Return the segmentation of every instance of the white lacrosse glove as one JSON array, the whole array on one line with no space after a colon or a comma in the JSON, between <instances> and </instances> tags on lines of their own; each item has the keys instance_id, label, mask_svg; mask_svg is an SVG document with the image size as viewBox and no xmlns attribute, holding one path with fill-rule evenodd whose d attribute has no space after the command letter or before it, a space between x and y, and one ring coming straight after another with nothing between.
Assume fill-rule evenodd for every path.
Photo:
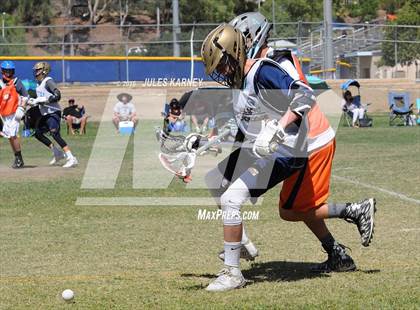
<instances>
[{"instance_id":1,"label":"white lacrosse glove","mask_svg":"<svg viewBox=\"0 0 420 310\"><path fill-rule=\"evenodd\" d=\"M14 117L16 121L20 122L24 116L25 114L25 110L22 106L18 106L17 111L16 109L15 115Z\"/></svg>"},{"instance_id":2,"label":"white lacrosse glove","mask_svg":"<svg viewBox=\"0 0 420 310\"><path fill-rule=\"evenodd\" d=\"M263 157L269 155L274 152L272 144L276 143L277 144L284 141L285 135L284 130L277 120L271 120L266 122L257 137L253 145L253 153L258 157Z\"/></svg>"},{"instance_id":3,"label":"white lacrosse glove","mask_svg":"<svg viewBox=\"0 0 420 310\"><path fill-rule=\"evenodd\" d=\"M28 97L20 96L20 105L24 107L25 106L26 106L30 98Z\"/></svg>"},{"instance_id":4,"label":"white lacrosse glove","mask_svg":"<svg viewBox=\"0 0 420 310\"><path fill-rule=\"evenodd\" d=\"M34 103L35 99L33 98L29 98L28 102L27 100L27 105L31 106L32 107L36 105L36 103Z\"/></svg>"},{"instance_id":5,"label":"white lacrosse glove","mask_svg":"<svg viewBox=\"0 0 420 310\"><path fill-rule=\"evenodd\" d=\"M195 133L190 133L185 139L184 144L183 144L186 151L189 152L193 152L197 150L199 146L201 138L203 137L202 135Z\"/></svg>"},{"instance_id":6,"label":"white lacrosse glove","mask_svg":"<svg viewBox=\"0 0 420 310\"><path fill-rule=\"evenodd\" d=\"M49 101L48 100L46 97L38 97L36 98L30 98L28 101L28 105L33 106L35 106L39 104L43 104Z\"/></svg>"},{"instance_id":7,"label":"white lacrosse glove","mask_svg":"<svg viewBox=\"0 0 420 310\"><path fill-rule=\"evenodd\" d=\"M36 100L37 100L37 104L43 104L48 102L48 98L44 97L37 97Z\"/></svg>"}]
</instances>

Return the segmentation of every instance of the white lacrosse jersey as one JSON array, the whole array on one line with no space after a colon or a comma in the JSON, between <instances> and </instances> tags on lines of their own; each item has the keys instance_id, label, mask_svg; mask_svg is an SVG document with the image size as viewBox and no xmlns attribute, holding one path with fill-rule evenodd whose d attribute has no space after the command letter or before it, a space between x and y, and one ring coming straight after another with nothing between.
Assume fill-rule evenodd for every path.
<instances>
[{"instance_id":1,"label":"white lacrosse jersey","mask_svg":"<svg viewBox=\"0 0 420 310\"><path fill-rule=\"evenodd\" d=\"M293 95L292 87L297 85L306 91L312 92L312 89L296 78L294 74L288 74L292 70L290 61L284 62L282 66L272 59L266 58L256 60L245 77L242 91L237 93L236 100L234 100L234 110L235 116L238 126L249 142L253 143L260 132L262 127L263 121L269 119L280 119L290 106ZM295 107L291 110L302 115L302 120L300 124L294 123L290 124L285 130L286 135L283 144L293 148L298 147L302 149L304 144L308 151L314 150L328 143L335 137L335 133L330 126L328 121L320 110L315 101L313 106L305 105ZM276 79L272 84L263 86L259 84L264 77L258 72L265 63L275 67ZM282 67L286 65L287 71ZM270 102L266 100L269 96ZM258 73L258 80L256 77Z\"/></svg>"},{"instance_id":2,"label":"white lacrosse jersey","mask_svg":"<svg viewBox=\"0 0 420 310\"><path fill-rule=\"evenodd\" d=\"M49 114L51 114L57 111L61 111L61 108L58 102L52 102L50 103L48 102L44 104L39 104L39 108L42 116ZM53 95L46 87L47 81L52 80L52 78L51 77L47 77L42 80L40 84L37 85L36 90L37 97L44 97L48 99L49 97Z\"/></svg>"}]
</instances>

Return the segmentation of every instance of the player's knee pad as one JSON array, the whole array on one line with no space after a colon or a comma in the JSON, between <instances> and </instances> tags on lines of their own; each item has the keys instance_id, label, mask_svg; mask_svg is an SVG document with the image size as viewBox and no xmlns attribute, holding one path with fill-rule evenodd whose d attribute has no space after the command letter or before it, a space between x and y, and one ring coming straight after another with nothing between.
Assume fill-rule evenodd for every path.
<instances>
[{"instance_id":1,"label":"player's knee pad","mask_svg":"<svg viewBox=\"0 0 420 310\"><path fill-rule=\"evenodd\" d=\"M224 225L232 226L235 225L240 225L242 222L241 214L240 210L242 205L250 198L250 194L248 189L245 183L240 179L238 179L224 192L220 198L220 203L222 208L223 214L223 221Z\"/></svg>"}]
</instances>

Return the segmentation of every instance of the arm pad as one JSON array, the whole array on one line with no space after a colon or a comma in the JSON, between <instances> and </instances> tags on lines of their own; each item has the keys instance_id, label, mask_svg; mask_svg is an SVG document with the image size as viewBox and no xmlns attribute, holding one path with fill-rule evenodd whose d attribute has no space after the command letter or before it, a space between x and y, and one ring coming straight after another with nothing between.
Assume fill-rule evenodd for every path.
<instances>
[{"instance_id":1,"label":"arm pad","mask_svg":"<svg viewBox=\"0 0 420 310\"><path fill-rule=\"evenodd\" d=\"M313 91L302 82L300 81L295 81L292 86L290 90L290 96L292 99L290 106L291 111L301 116L305 113L309 111L316 102L316 98L314 95Z\"/></svg>"},{"instance_id":2,"label":"arm pad","mask_svg":"<svg viewBox=\"0 0 420 310\"><path fill-rule=\"evenodd\" d=\"M50 103L54 102L58 102L61 98L61 94L59 90L56 88L55 88L52 93L54 93L48 98L48 102Z\"/></svg>"}]
</instances>

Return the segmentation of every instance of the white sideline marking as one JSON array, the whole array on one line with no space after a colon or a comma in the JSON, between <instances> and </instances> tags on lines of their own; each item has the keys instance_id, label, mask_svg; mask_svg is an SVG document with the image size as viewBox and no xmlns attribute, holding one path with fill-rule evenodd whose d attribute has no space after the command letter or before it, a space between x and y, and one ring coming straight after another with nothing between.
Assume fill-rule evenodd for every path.
<instances>
[{"instance_id":1,"label":"white sideline marking","mask_svg":"<svg viewBox=\"0 0 420 310\"><path fill-rule=\"evenodd\" d=\"M342 167L340 168L334 168L334 171L351 170L353 170L356 168L354 167Z\"/></svg>"},{"instance_id":2,"label":"white sideline marking","mask_svg":"<svg viewBox=\"0 0 420 310\"><path fill-rule=\"evenodd\" d=\"M215 200L210 197L141 197L78 197L75 204L81 206L164 206L168 207L177 206L196 206L201 207L204 205L208 206L215 205ZM264 199L260 198L255 205L261 205ZM245 205L252 205L248 201Z\"/></svg>"},{"instance_id":3,"label":"white sideline marking","mask_svg":"<svg viewBox=\"0 0 420 310\"><path fill-rule=\"evenodd\" d=\"M402 229L399 231L405 232L420 231L420 228L408 228L404 229Z\"/></svg>"},{"instance_id":4,"label":"white sideline marking","mask_svg":"<svg viewBox=\"0 0 420 310\"><path fill-rule=\"evenodd\" d=\"M409 197L400 193L399 193L385 189L372 185L364 183L354 180L347 178L341 176L333 175L333 178L346 182L354 184L360 186L372 189L377 191L382 192L400 199L403 200L417 204L420 204L420 200Z\"/></svg>"}]
</instances>

